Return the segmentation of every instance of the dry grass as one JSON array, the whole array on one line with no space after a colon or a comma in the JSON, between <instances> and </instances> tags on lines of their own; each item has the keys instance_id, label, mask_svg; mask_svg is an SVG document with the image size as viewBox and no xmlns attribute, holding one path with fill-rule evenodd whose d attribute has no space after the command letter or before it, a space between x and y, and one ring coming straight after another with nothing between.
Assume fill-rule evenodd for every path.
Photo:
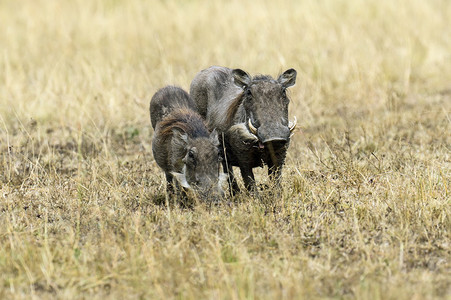
<instances>
[{"instance_id":1,"label":"dry grass","mask_svg":"<svg viewBox=\"0 0 451 300\"><path fill-rule=\"evenodd\" d=\"M200 1L33 1L0 1L0 298L144 298L277 299L308 298L409 299L449 298L451 294L450 247L451 121L451 3L445 0L377 1ZM158 88L173 83L188 89L191 80L199 70L214 64L242 68L252 73L276 74L292 67L298 70L298 83L291 91L290 115L297 115L302 128L291 143L280 197L273 196L270 188L254 199L244 194L214 207L200 204L191 210L163 206L165 191L163 175L154 162L150 152L151 131L147 103ZM262 169L257 174L259 182L269 184Z\"/></svg>"}]
</instances>

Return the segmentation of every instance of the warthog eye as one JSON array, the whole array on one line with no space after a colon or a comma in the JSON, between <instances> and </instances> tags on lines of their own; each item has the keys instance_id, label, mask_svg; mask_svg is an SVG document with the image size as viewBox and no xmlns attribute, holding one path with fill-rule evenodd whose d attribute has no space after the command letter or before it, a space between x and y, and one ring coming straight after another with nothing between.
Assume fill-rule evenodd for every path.
<instances>
[{"instance_id":1,"label":"warthog eye","mask_svg":"<svg viewBox=\"0 0 451 300\"><path fill-rule=\"evenodd\" d=\"M245 91L245 95L249 97L253 96L252 95L252 93L250 89L248 87Z\"/></svg>"},{"instance_id":2,"label":"warthog eye","mask_svg":"<svg viewBox=\"0 0 451 300\"><path fill-rule=\"evenodd\" d=\"M190 165L195 167L197 163L196 160L196 155L194 151L193 150L189 150L187 155L187 159L186 163L188 163Z\"/></svg>"}]
</instances>

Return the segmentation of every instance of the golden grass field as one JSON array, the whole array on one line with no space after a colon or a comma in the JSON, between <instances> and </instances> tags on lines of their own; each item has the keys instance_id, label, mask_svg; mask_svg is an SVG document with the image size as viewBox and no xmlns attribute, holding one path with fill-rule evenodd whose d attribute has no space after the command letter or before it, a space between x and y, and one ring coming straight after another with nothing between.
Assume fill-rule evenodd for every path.
<instances>
[{"instance_id":1,"label":"golden grass field","mask_svg":"<svg viewBox=\"0 0 451 300\"><path fill-rule=\"evenodd\" d=\"M338 298L375 299L450 299L451 295L451 200L451 1L441 0L202 1L166 1L112 0L84 1L4 0L0 6L0 298L121 299L297 299ZM174 205L165 206L165 177L152 158L148 103L157 89L173 83L187 90L195 73L213 64L276 76L290 67L298 70L297 85L291 88L290 118L296 115L300 129L293 138L283 174L283 192L276 197L269 187L256 196L242 193L215 206L199 203L191 210ZM264 168L257 171L257 183L271 186Z\"/></svg>"}]
</instances>

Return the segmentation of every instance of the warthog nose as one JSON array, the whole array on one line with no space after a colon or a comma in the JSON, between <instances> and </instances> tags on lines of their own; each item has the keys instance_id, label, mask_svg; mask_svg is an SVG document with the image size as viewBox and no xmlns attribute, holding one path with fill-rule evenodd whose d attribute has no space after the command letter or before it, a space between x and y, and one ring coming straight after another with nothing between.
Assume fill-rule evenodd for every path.
<instances>
[{"instance_id":1,"label":"warthog nose","mask_svg":"<svg viewBox=\"0 0 451 300\"><path fill-rule=\"evenodd\" d=\"M275 148L277 149L282 147L286 145L288 142L288 140L286 139L272 139L264 142L262 143L266 146L264 147L267 148L269 147L266 145L270 144Z\"/></svg>"},{"instance_id":2,"label":"warthog nose","mask_svg":"<svg viewBox=\"0 0 451 300\"><path fill-rule=\"evenodd\" d=\"M271 128L268 130L263 130L263 128L259 129L259 137L260 141L264 144L271 142L273 143L284 144L288 142L290 137L290 131L288 127L284 126L280 126L275 128Z\"/></svg>"}]
</instances>

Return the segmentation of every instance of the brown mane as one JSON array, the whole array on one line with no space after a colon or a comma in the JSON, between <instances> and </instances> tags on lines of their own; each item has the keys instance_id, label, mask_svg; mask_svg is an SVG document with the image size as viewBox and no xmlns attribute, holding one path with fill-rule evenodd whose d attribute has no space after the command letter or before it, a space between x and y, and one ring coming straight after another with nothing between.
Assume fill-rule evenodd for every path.
<instances>
[{"instance_id":1,"label":"brown mane","mask_svg":"<svg viewBox=\"0 0 451 300\"><path fill-rule=\"evenodd\" d=\"M227 108L226 113L226 122L227 126L230 126L232 123L238 109L244 99L244 91L238 95L237 96L231 103L229 107Z\"/></svg>"},{"instance_id":2,"label":"brown mane","mask_svg":"<svg viewBox=\"0 0 451 300\"><path fill-rule=\"evenodd\" d=\"M192 138L197 137L208 137L209 133L205 123L200 115L190 109L186 108L180 108L172 112L159 123L160 135L164 138L170 137L173 133L173 129L177 129L185 133Z\"/></svg>"}]
</instances>

